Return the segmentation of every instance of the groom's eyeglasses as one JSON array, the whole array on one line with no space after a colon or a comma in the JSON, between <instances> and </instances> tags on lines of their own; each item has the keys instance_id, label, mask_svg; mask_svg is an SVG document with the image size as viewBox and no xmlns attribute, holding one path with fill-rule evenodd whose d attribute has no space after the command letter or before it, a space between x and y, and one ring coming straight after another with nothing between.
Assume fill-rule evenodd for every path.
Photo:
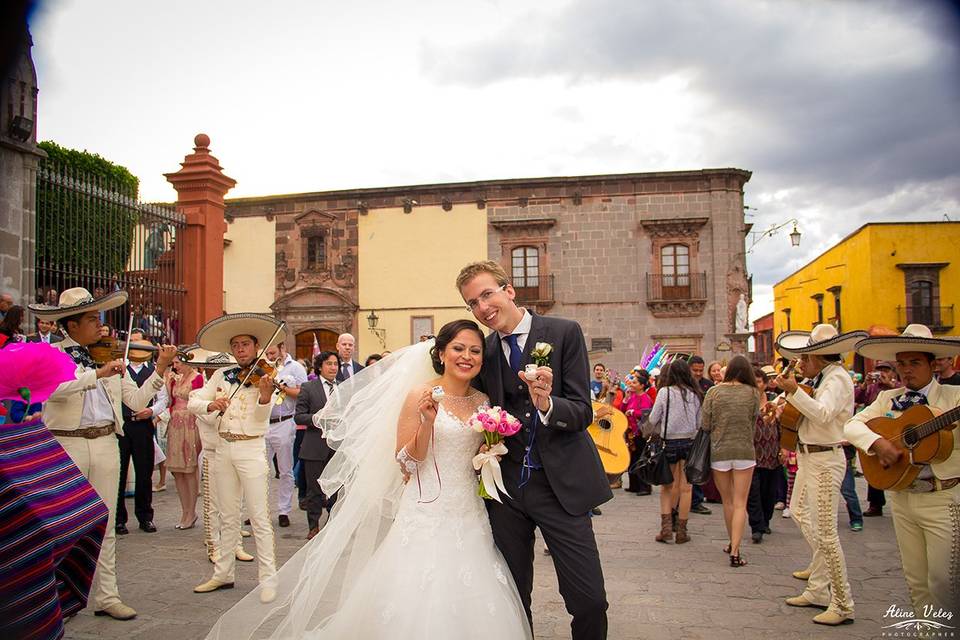
<instances>
[{"instance_id":1,"label":"groom's eyeglasses","mask_svg":"<svg viewBox=\"0 0 960 640\"><path fill-rule=\"evenodd\" d=\"M481 302L486 303L497 293L504 290L507 285L502 285L496 289L486 290L479 295L478 298L468 301L466 308L469 311L473 312Z\"/></svg>"}]
</instances>

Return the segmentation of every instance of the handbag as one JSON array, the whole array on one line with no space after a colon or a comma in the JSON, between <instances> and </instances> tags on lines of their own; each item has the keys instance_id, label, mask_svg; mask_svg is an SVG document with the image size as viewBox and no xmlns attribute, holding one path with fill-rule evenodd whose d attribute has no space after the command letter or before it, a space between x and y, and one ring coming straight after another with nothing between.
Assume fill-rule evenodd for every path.
<instances>
[{"instance_id":1,"label":"handbag","mask_svg":"<svg viewBox=\"0 0 960 640\"><path fill-rule=\"evenodd\" d=\"M699 429L694 439L687 457L685 469L686 478L689 483L695 485L703 485L709 480L711 475L710 460L710 452L711 444L709 432Z\"/></svg>"},{"instance_id":2,"label":"handbag","mask_svg":"<svg viewBox=\"0 0 960 640\"><path fill-rule=\"evenodd\" d=\"M666 412L662 425L661 435L659 439L651 440L637 461L631 469L630 473L636 474L642 482L652 485L671 485L674 479L665 455L665 435L669 414L670 396L668 390Z\"/></svg>"}]
</instances>

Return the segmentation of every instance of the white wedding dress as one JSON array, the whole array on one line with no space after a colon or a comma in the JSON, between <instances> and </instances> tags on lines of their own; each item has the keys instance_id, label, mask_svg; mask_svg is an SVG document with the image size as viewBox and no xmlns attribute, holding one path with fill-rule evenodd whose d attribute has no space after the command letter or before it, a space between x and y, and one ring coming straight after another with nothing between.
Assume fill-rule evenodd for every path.
<instances>
[{"instance_id":1,"label":"white wedding dress","mask_svg":"<svg viewBox=\"0 0 960 640\"><path fill-rule=\"evenodd\" d=\"M459 419L443 399L434 425L434 447L419 466L419 484L415 474L403 489L395 523L344 604L323 629L307 637L314 638L507 639L532 637L515 585L500 552L495 547L486 509L477 492L478 479L470 462L484 439L463 424L479 403Z\"/></svg>"},{"instance_id":2,"label":"white wedding dress","mask_svg":"<svg viewBox=\"0 0 960 640\"><path fill-rule=\"evenodd\" d=\"M478 392L466 398L445 397L440 403L429 453L408 482L403 484L400 464L396 460L397 421L407 393L436 376L429 365L432 340L402 349L340 384L325 408L313 418L336 451L320 478L326 494L343 490L326 526L282 567L276 577L256 588L220 618L208 635L208 640L299 639L424 640L470 639L507 640L533 638L515 585L503 557L496 548L483 499L477 495L477 477L471 463L483 438L463 423L487 397Z\"/></svg>"}]
</instances>

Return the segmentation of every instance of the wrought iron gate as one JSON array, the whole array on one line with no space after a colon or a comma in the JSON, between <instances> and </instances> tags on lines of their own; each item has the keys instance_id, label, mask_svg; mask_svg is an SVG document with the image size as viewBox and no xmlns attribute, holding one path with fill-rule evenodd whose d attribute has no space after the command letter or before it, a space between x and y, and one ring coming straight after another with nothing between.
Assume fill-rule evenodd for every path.
<instances>
[{"instance_id":1,"label":"wrought iron gate","mask_svg":"<svg viewBox=\"0 0 960 640\"><path fill-rule=\"evenodd\" d=\"M128 292L128 303L103 315L103 321L115 330L125 331L132 313L135 325L144 330L152 339L177 344L183 341L179 330L185 292L183 272L183 242L177 242L185 227L184 216L170 207L138 202L132 194L124 193L119 184L44 159L39 166L37 177L36 301L56 304L59 293L70 287L85 287L95 296L121 289Z\"/></svg>"}]
</instances>

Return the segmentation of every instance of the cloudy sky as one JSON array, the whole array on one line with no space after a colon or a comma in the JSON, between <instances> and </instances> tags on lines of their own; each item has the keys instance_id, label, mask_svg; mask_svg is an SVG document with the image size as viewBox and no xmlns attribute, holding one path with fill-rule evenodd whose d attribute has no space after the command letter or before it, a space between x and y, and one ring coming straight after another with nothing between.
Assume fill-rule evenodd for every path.
<instances>
[{"instance_id":1,"label":"cloudy sky","mask_svg":"<svg viewBox=\"0 0 960 640\"><path fill-rule=\"evenodd\" d=\"M67 146L96 152L127 167L141 178L141 196L149 201L175 199L161 173L175 171L198 131L211 135L213 152L238 184L232 196L484 179L730 167L753 171L745 193L749 219L758 230L798 217L803 238L800 249L789 249L788 228L758 244L747 260L755 282L754 318L772 309L770 286L868 220L960 220L960 31L955 13L946 2L809 2L730 0L487 0L327 1L168 0L164 2L47 0L31 20L40 85L39 136Z\"/></svg>"}]
</instances>

